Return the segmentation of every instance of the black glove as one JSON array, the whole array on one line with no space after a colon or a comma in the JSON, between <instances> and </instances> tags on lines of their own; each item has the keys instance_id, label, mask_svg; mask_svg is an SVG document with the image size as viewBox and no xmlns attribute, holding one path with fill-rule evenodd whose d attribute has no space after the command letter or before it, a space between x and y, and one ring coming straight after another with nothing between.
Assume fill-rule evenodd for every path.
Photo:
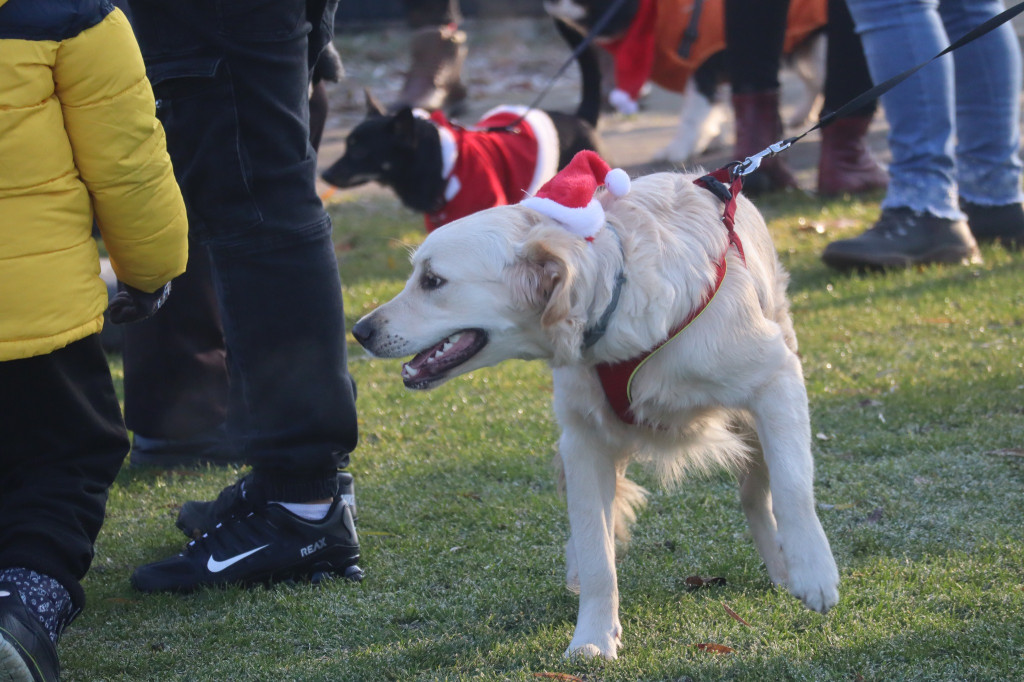
<instances>
[{"instance_id":1,"label":"black glove","mask_svg":"<svg viewBox=\"0 0 1024 682\"><path fill-rule=\"evenodd\" d=\"M119 324L134 322L148 318L157 312L167 299L171 290L171 283L169 282L153 293L146 293L122 282L118 281L117 286L118 292L111 300L108 309L109 316L112 323Z\"/></svg>"}]
</instances>

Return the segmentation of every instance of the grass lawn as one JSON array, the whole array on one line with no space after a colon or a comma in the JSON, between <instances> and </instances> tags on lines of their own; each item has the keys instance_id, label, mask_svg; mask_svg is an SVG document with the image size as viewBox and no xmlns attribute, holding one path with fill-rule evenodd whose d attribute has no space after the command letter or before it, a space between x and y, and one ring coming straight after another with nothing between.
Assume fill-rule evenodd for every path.
<instances>
[{"instance_id":1,"label":"grass lawn","mask_svg":"<svg viewBox=\"0 0 1024 682\"><path fill-rule=\"evenodd\" d=\"M826 617L807 611L784 591L772 589L745 526L733 481L723 474L664 491L640 468L631 475L653 490L619 566L624 647L617 662L562 660L575 623L577 598L563 588L563 545L568 532L565 505L556 490L551 467L557 428L550 411L550 373L543 363L514 362L470 374L427 394L403 390L397 361L369 360L350 338L351 370L358 382L362 443L353 457L365 582L212 590L189 596L142 596L128 586L133 567L180 550L184 540L172 524L181 500L211 498L240 473L234 470L123 471L113 489L93 568L85 582L90 604L60 643L66 680L693 680L867 680L1015 680L1024 678L1024 258L987 247L983 266L934 268L865 276L842 276L823 267L818 256L828 240L858 233L878 215L878 202L822 201L795 195L761 201L784 262L792 273L791 296L811 402L818 508L842 575L840 604ZM422 239L422 220L386 198L332 205L349 325L399 290L408 271L408 250ZM723 576L726 583L690 591L687 576ZM732 653L715 653L694 646L703 642L729 647Z\"/></svg>"}]
</instances>

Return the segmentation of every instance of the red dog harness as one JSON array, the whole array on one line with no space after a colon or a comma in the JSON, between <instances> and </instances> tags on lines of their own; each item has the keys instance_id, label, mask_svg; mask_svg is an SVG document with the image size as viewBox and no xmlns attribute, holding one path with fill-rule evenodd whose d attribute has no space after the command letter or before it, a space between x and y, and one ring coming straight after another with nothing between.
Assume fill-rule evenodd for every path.
<instances>
[{"instance_id":1,"label":"red dog harness","mask_svg":"<svg viewBox=\"0 0 1024 682\"><path fill-rule=\"evenodd\" d=\"M716 280L704 296L700 304L686 316L682 322L671 330L668 337L646 352L631 359L615 363L601 363L595 367L604 392L614 412L625 423L636 425L636 419L630 408L632 401L631 385L636 374L646 361L670 341L675 338L702 313L715 297L727 272L726 254L724 252L716 264ZM736 208L736 198L742 188L742 176L732 177L732 164L695 180L694 183L711 191L726 203L722 220L728 232L730 245L735 246L741 258L745 262L742 243L734 230L734 219Z\"/></svg>"}]
</instances>

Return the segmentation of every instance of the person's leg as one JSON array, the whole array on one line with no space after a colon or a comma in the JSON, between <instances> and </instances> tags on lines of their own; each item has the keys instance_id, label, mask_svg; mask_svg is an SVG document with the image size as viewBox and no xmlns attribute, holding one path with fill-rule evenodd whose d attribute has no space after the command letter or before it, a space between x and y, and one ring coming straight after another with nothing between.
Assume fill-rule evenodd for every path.
<instances>
[{"instance_id":1,"label":"person's leg","mask_svg":"<svg viewBox=\"0 0 1024 682\"><path fill-rule=\"evenodd\" d=\"M36 611L55 643L62 628L84 605L84 592L80 583L92 563L94 543L103 523L108 490L130 449L117 398L98 335L93 335L46 355L0 363L0 385L11 388L0 393L0 583L16 582L23 601Z\"/></svg>"},{"instance_id":2,"label":"person's leg","mask_svg":"<svg viewBox=\"0 0 1024 682\"><path fill-rule=\"evenodd\" d=\"M221 522L179 556L137 568L132 583L142 591L195 589L198 585L298 577L313 578L330 572L358 578L358 546L350 508L340 498L338 468L345 466L358 438L353 385L347 371L341 287L328 218L315 191L315 155L308 139L308 88L310 41L330 38L330 25L311 15L303 0L280 0L248 8L226 0L163 0L133 6L143 51L152 72L173 74L153 86L164 103L161 115L190 216L191 235L209 248L227 348L231 390L228 413L229 432L254 468L250 475L221 495L226 503L203 503ZM213 57L202 77L196 77L195 48ZM333 17L333 2L322 13Z\"/></svg>"},{"instance_id":3,"label":"person's leg","mask_svg":"<svg viewBox=\"0 0 1024 682\"><path fill-rule=\"evenodd\" d=\"M282 475L261 476L282 500L297 501L286 489L288 480L321 481L317 495L330 497L333 473L356 445L356 421L352 388L347 374L340 283L328 219L315 189L315 155L308 141L308 79L306 2L299 0L265 3L247 10L233 2L163 0L133 4L137 32L151 72L168 75L153 85L163 104L160 113L189 213L192 237L209 249L227 348L231 387L228 423L257 474L266 468ZM206 77L195 77L194 53L198 50L213 55Z\"/></svg>"},{"instance_id":4,"label":"person's leg","mask_svg":"<svg viewBox=\"0 0 1024 682\"><path fill-rule=\"evenodd\" d=\"M833 122L821 130L822 140L818 174L818 194L827 195L868 192L885 188L888 183L888 175L871 154L864 142L877 107L874 101L850 115ZM829 0L826 33L828 42L822 115L835 111L873 86L860 39L857 35L845 0Z\"/></svg>"},{"instance_id":5,"label":"person's leg","mask_svg":"<svg viewBox=\"0 0 1024 682\"><path fill-rule=\"evenodd\" d=\"M888 141L892 156L889 189L882 208L906 208L950 219L963 218L956 204L957 188L954 155L954 134L955 122L953 57L946 56L929 65L881 97L890 130ZM934 56L950 43L938 13L938 0L847 0L861 38L873 82L880 83Z\"/></svg>"},{"instance_id":6,"label":"person's leg","mask_svg":"<svg viewBox=\"0 0 1024 682\"><path fill-rule=\"evenodd\" d=\"M828 23L825 30L828 41L828 48L826 58L826 78L824 86L824 99L822 115L836 110L873 86L871 76L860 38L857 34L846 0L828 0ZM856 112L858 116L873 116L877 109L877 102L871 102Z\"/></svg>"},{"instance_id":7,"label":"person's leg","mask_svg":"<svg viewBox=\"0 0 1024 682\"><path fill-rule=\"evenodd\" d=\"M1020 142L1020 86L1022 78L1021 52L1018 40L1010 24L1004 24L988 34L954 52L956 83L956 158L961 208L966 212L972 232L979 241L999 240L1010 246L1024 245L1024 212L1022 205ZM955 40L1005 9L999 0L941 0L939 10L950 39Z\"/></svg>"},{"instance_id":8,"label":"person's leg","mask_svg":"<svg viewBox=\"0 0 1024 682\"><path fill-rule=\"evenodd\" d=\"M881 97L890 130L888 141L892 155L888 191L882 203L883 213L878 223L861 236L828 244L822 257L827 264L838 268L885 267L937 262L956 263L978 259L978 250L957 203L956 164L954 158L954 132L955 126L953 60L949 55L928 65ZM878 84L938 54L949 42L938 13L938 0L847 0L862 42L873 81Z\"/></svg>"},{"instance_id":9,"label":"person's leg","mask_svg":"<svg viewBox=\"0 0 1024 682\"><path fill-rule=\"evenodd\" d=\"M445 109L451 115L457 114L464 105L467 94L466 88L461 79L461 71L468 52L466 33L458 28L462 18L458 0L404 0L406 22L413 32L410 36L410 65L401 92L389 108L393 111L406 106L428 109Z\"/></svg>"},{"instance_id":10,"label":"person's leg","mask_svg":"<svg viewBox=\"0 0 1024 682\"><path fill-rule=\"evenodd\" d=\"M228 19L220 28L230 42L224 55L235 104L239 138L249 156L251 191L262 220L247 228L218 221L205 224L234 379L239 376L237 408L228 414L232 430L242 436L244 449L254 467L254 483L265 487L271 499L296 502L334 495L336 469L348 464L348 453L355 448L357 429L354 401L347 365L341 286L329 222L315 189L315 158L308 143L306 35L303 31L281 35L273 42L259 42L259 35ZM265 21L286 24L289 6L305 6L294 0L263 12Z\"/></svg>"},{"instance_id":11,"label":"person's leg","mask_svg":"<svg viewBox=\"0 0 1024 682\"><path fill-rule=\"evenodd\" d=\"M227 439L225 429L228 393L228 379L225 344L207 250L193 241L189 246L189 263L185 273L174 280L172 293L158 315L145 320L123 326L124 354L125 422L134 435L130 465L169 467L205 463L224 464L240 460Z\"/></svg>"},{"instance_id":12,"label":"person's leg","mask_svg":"<svg viewBox=\"0 0 1024 682\"><path fill-rule=\"evenodd\" d=\"M736 138L734 156L740 160L761 151L771 144L781 139L783 131L779 110L779 84L778 75L784 43L789 0L725 0L725 25L728 68L732 90L732 102L735 115ZM758 171L747 178L744 188L750 194L798 186L796 179L781 157L765 159Z\"/></svg>"}]
</instances>

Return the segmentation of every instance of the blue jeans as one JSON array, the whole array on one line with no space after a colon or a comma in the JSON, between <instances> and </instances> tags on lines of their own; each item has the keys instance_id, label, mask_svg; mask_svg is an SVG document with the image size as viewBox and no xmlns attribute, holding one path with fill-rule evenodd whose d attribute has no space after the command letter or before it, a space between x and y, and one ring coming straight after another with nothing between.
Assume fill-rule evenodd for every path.
<instances>
[{"instance_id":1,"label":"blue jeans","mask_svg":"<svg viewBox=\"0 0 1024 682\"><path fill-rule=\"evenodd\" d=\"M191 238L208 249L224 330L230 380L228 430L254 468L253 484L275 500L302 501L334 493L336 468L345 466L358 438L353 385L348 373L341 287L328 217L315 191L315 154L308 141L308 80L312 61L331 35L335 0L132 0L133 23L158 101L158 114L166 130L169 150L189 213Z\"/></svg>"},{"instance_id":2,"label":"blue jeans","mask_svg":"<svg viewBox=\"0 0 1024 682\"><path fill-rule=\"evenodd\" d=\"M892 155L891 180L882 208L904 207L952 219L962 219L957 197L981 205L1004 205L1024 200L1021 188L1019 105L1022 75L1020 48L1010 23L932 63L881 97L890 129L889 144ZM873 81L877 84L931 57L976 26L1005 9L1000 0L846 0L863 43Z\"/></svg>"}]
</instances>

